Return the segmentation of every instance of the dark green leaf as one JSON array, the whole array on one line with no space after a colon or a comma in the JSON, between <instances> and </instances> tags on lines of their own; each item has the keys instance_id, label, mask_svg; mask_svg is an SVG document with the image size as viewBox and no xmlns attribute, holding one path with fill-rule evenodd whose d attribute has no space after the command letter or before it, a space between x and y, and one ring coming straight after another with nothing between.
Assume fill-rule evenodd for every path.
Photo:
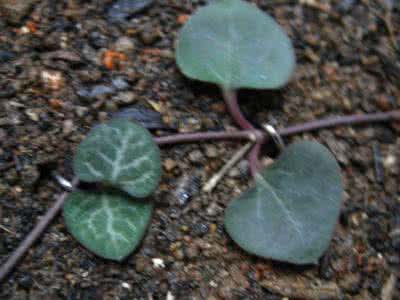
<instances>
[{"instance_id":1,"label":"dark green leaf","mask_svg":"<svg viewBox=\"0 0 400 300\"><path fill-rule=\"evenodd\" d=\"M188 77L217 84L229 88L276 88L286 84L294 68L295 62L293 47L290 40L280 26L268 15L249 3L239 0L221 0L200 9L183 27L179 35L176 56L178 65L184 74Z\"/></svg>"},{"instance_id":2,"label":"dark green leaf","mask_svg":"<svg viewBox=\"0 0 400 300\"><path fill-rule=\"evenodd\" d=\"M341 180L340 169L334 157L325 147L315 142L302 141L288 147L277 161L257 176L255 185L230 204L225 214L225 225L228 232L235 242L247 251L262 257L298 264L316 263L328 246L340 211L340 204L343 190Z\"/></svg>"},{"instance_id":3,"label":"dark green leaf","mask_svg":"<svg viewBox=\"0 0 400 300\"><path fill-rule=\"evenodd\" d=\"M139 244L144 235L151 218L152 206L151 202L141 202L130 199L128 195L111 193L95 193L78 191L71 193L66 200L64 207L64 218L68 229L75 238L84 246L99 256L108 259L120 261L130 254Z\"/></svg>"},{"instance_id":4,"label":"dark green leaf","mask_svg":"<svg viewBox=\"0 0 400 300\"><path fill-rule=\"evenodd\" d=\"M74 171L80 180L88 182L106 182L121 189L135 197L144 197L148 196L155 190L159 183L161 174L161 165L160 152L151 135L146 129L128 120L116 119L107 124L98 125L91 131L86 139L79 145L74 162Z\"/></svg>"}]
</instances>

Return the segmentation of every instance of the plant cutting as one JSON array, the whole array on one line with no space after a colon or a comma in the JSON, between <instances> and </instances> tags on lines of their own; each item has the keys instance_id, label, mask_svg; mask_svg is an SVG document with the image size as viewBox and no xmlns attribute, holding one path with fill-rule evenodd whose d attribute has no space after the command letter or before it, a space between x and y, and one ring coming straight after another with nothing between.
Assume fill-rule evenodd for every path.
<instances>
[{"instance_id":1,"label":"plant cutting","mask_svg":"<svg viewBox=\"0 0 400 300\"><path fill-rule=\"evenodd\" d=\"M225 216L225 225L229 234L236 243L244 249L259 256L299 264L315 263L328 246L339 212L342 189L339 167L331 153L323 146L315 142L304 142L293 144L287 148L273 165L264 170L259 166L258 158L263 140L258 140L249 157L251 173L255 180L255 186L241 195L238 199L234 199L228 207ZM238 106L236 90L240 88L271 89L282 87L288 81L295 65L294 51L290 40L280 26L269 16L251 4L238 0L221 1L202 9L190 19L180 33L177 50L177 62L183 73L192 78L217 84L221 87L227 106L233 117L242 129L254 129L253 125L244 117Z\"/></svg>"},{"instance_id":2,"label":"plant cutting","mask_svg":"<svg viewBox=\"0 0 400 300\"><path fill-rule=\"evenodd\" d=\"M94 127L78 147L74 160L74 172L76 177L68 188L74 191L65 192L0 269L0 282L5 277L62 208L66 226L73 236L85 247L100 257L120 262L137 248L151 220L153 205L150 197L157 188L161 177L161 164L159 146L169 144L223 140L253 141L254 145L250 151L249 164L254 185L228 204L225 214L225 226L228 233L239 246L248 252L261 257L297 264L316 263L328 246L340 211L340 203L343 190L339 167L335 159L326 147L314 141L301 141L287 146L271 166L263 168L258 159L263 144L271 140L271 135L283 137L308 131L343 125L400 120L400 111L330 118L270 131L256 128L244 117L238 105L237 90L241 88L274 89L281 87L287 83L294 69L295 61L292 44L282 28L269 16L251 4L238 0L222 0L202 8L185 24L178 37L176 56L178 66L185 75L191 78L219 85L230 113L241 130L231 132L201 132L154 137L144 128L133 121L125 118L118 118ZM84 188L79 182L91 183L90 188Z\"/></svg>"}]
</instances>

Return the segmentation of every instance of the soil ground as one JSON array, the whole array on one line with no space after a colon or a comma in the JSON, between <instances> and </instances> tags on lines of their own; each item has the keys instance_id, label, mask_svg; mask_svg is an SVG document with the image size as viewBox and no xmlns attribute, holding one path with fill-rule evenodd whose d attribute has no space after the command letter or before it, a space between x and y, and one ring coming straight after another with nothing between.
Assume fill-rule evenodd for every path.
<instances>
[{"instance_id":1,"label":"soil ground","mask_svg":"<svg viewBox=\"0 0 400 300\"><path fill-rule=\"evenodd\" d=\"M156 208L151 226L140 248L123 263L113 263L96 257L78 244L67 232L61 216L57 218L0 289L0 299L167 299L220 299L360 299L400 299L398 279L400 262L400 140L398 123L360 127L342 127L299 136L289 139L315 139L328 146L335 154L341 166L346 190L339 221L329 250L316 266L296 267L246 255L230 240L223 228L223 211L227 204L250 184L244 160L224 178L211 195L197 192L198 182L202 184L240 147L239 143L225 142L164 147L162 153L165 171L161 187L154 197ZM53 171L71 178L71 158L75 147L93 125L108 118L109 114L126 107L146 108L160 112L165 123L156 122L154 134L165 134L169 132L231 129L235 126L226 111L218 90L213 86L185 79L175 65L173 52L176 33L186 19L203 1L159 0L116 25L108 13L111 0L23 1L10 10L10 1L0 1L0 99L0 225L9 231L0 228L0 261L4 260L32 228L62 190L52 177ZM294 77L284 89L278 92L240 91L240 102L245 114L256 126L268 121L281 127L326 116L373 112L398 108L400 103L400 66L399 62L400 8L396 0L268 1L253 1L276 18L289 34L295 45L298 64ZM185 205L179 203L177 188L193 195ZM264 154L276 155L274 145L266 145ZM158 269L153 263L154 258L162 259L165 266Z\"/></svg>"}]
</instances>

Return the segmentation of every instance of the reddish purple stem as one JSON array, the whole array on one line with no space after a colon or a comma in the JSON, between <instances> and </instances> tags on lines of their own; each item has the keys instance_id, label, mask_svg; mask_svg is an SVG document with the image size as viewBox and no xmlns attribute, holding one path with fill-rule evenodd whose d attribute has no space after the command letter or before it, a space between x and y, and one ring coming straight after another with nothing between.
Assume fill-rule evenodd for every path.
<instances>
[{"instance_id":1,"label":"reddish purple stem","mask_svg":"<svg viewBox=\"0 0 400 300\"><path fill-rule=\"evenodd\" d=\"M223 96L228 109L232 117L241 129L245 129L249 130L250 129L255 130L255 128L244 116L241 111L238 103L237 94L236 90L223 88L222 89ZM258 139L256 143L251 150L249 154L249 168L251 176L254 178L259 169L259 163L258 159L261 148L263 143L263 139Z\"/></svg>"},{"instance_id":2,"label":"reddish purple stem","mask_svg":"<svg viewBox=\"0 0 400 300\"><path fill-rule=\"evenodd\" d=\"M42 234L57 214L58 214L62 207L69 192L64 192L58 197L53 205L47 212L45 216L43 216L33 229L6 261L0 268L0 282L2 282L7 276L22 257L32 245ZM71 184L74 188L78 183L78 179L74 178Z\"/></svg>"},{"instance_id":3,"label":"reddish purple stem","mask_svg":"<svg viewBox=\"0 0 400 300\"><path fill-rule=\"evenodd\" d=\"M238 125L241 129L254 129L254 126L245 118L240 109L238 104L237 93L235 90L233 90L222 88L222 90L223 96L229 112L234 120Z\"/></svg>"},{"instance_id":4,"label":"reddish purple stem","mask_svg":"<svg viewBox=\"0 0 400 300\"><path fill-rule=\"evenodd\" d=\"M400 121L400 110L394 110L387 112L382 112L366 114L358 114L347 116L339 116L327 118L319 120L312 121L305 123L288 127L277 131L282 136L287 136L301 133L311 131L338 126L380 122L393 121Z\"/></svg>"},{"instance_id":5,"label":"reddish purple stem","mask_svg":"<svg viewBox=\"0 0 400 300\"><path fill-rule=\"evenodd\" d=\"M266 140L264 139L260 139L262 140L258 140L251 150L249 154L249 170L252 177L255 178L256 174L260 171L259 155L261 151L262 147Z\"/></svg>"}]
</instances>

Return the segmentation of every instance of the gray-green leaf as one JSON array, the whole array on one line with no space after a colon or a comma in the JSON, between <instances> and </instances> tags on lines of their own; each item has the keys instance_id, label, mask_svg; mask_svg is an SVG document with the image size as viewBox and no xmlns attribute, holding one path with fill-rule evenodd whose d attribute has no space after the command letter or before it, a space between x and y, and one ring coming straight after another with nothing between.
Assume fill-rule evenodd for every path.
<instances>
[{"instance_id":1,"label":"gray-green leaf","mask_svg":"<svg viewBox=\"0 0 400 300\"><path fill-rule=\"evenodd\" d=\"M78 147L74 162L74 171L80 180L88 182L106 182L126 192L135 197L147 197L156 189L159 183L162 171L161 166L160 152L151 135L147 130L131 121L122 119L116 119L107 124L101 124L92 129L88 136Z\"/></svg>"},{"instance_id":2,"label":"gray-green leaf","mask_svg":"<svg viewBox=\"0 0 400 300\"><path fill-rule=\"evenodd\" d=\"M131 253L139 244L144 235L151 218L152 206L151 202L142 202L130 199L128 195L112 193L95 193L79 191L70 194L67 199L64 206L64 217L67 228L76 239L84 246L97 255L107 259L121 261Z\"/></svg>"},{"instance_id":3,"label":"gray-green leaf","mask_svg":"<svg viewBox=\"0 0 400 300\"><path fill-rule=\"evenodd\" d=\"M280 26L268 15L253 5L240 0L221 0L200 9L183 27L178 37L176 56L178 66L185 75L191 78L213 83L229 88L255 88L262 89L277 88L285 84L293 71L295 64L294 51L290 40Z\"/></svg>"},{"instance_id":4,"label":"gray-green leaf","mask_svg":"<svg viewBox=\"0 0 400 300\"><path fill-rule=\"evenodd\" d=\"M323 146L315 142L304 141L293 144L286 149L277 161L256 177L256 185L245 192L238 198L232 201L226 212L225 219L225 225L229 234L238 245L247 251L262 257L298 264L316 263L328 246L340 211L340 204L343 191L339 166L331 153Z\"/></svg>"}]
</instances>

